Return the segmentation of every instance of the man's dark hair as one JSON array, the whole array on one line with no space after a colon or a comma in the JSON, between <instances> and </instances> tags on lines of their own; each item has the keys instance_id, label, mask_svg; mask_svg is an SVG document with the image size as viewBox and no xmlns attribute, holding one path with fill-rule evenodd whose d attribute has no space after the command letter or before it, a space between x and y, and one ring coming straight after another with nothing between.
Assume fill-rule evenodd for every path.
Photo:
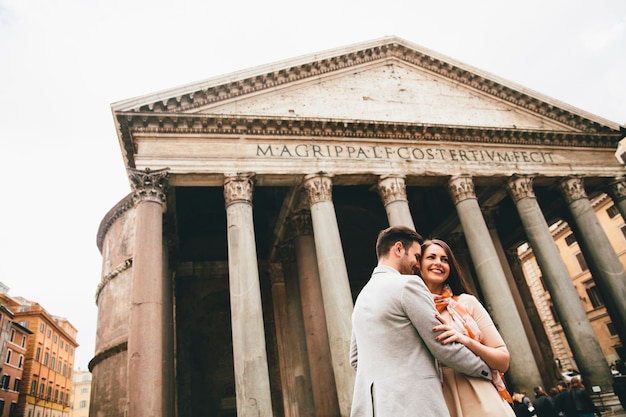
<instances>
[{"instance_id":1,"label":"man's dark hair","mask_svg":"<svg viewBox=\"0 0 626 417\"><path fill-rule=\"evenodd\" d=\"M404 248L407 249L415 242L421 245L423 241L422 236L412 229L405 226L392 226L379 232L376 244L376 254L378 259L387 254L388 254L392 246L397 242L401 242Z\"/></svg>"}]
</instances>

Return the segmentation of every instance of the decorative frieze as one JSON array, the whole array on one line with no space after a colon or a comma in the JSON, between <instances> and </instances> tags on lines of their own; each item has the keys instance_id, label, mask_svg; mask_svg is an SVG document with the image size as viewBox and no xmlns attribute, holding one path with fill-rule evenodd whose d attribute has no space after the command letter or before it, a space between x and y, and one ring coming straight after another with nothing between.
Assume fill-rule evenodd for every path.
<instances>
[{"instance_id":1,"label":"decorative frieze","mask_svg":"<svg viewBox=\"0 0 626 417\"><path fill-rule=\"evenodd\" d=\"M166 202L166 192L168 187L169 173L169 168L158 169L153 171L149 168L142 170L132 168L128 168L127 171L133 187L133 200L135 204L142 201L151 201L163 204Z\"/></svg>"},{"instance_id":2,"label":"decorative frieze","mask_svg":"<svg viewBox=\"0 0 626 417\"><path fill-rule=\"evenodd\" d=\"M467 199L476 199L473 181L471 175L461 175L457 176L454 176L448 181L447 188L452 199L455 204L459 204L458 203Z\"/></svg>"},{"instance_id":3,"label":"decorative frieze","mask_svg":"<svg viewBox=\"0 0 626 417\"><path fill-rule=\"evenodd\" d=\"M507 190L509 194L515 203L524 198L535 198L533 187L534 176L526 175L515 175L511 177L507 183Z\"/></svg>"},{"instance_id":4,"label":"decorative frieze","mask_svg":"<svg viewBox=\"0 0 626 417\"><path fill-rule=\"evenodd\" d=\"M313 174L305 177L303 184L304 187L308 193L309 200L312 205L319 202L326 201L332 201L332 177L327 174Z\"/></svg>"},{"instance_id":5,"label":"decorative frieze","mask_svg":"<svg viewBox=\"0 0 626 417\"><path fill-rule=\"evenodd\" d=\"M577 176L568 176L560 181L559 184L562 194L568 204L580 199L587 198L587 196L583 185L583 181L581 177Z\"/></svg>"},{"instance_id":6,"label":"decorative frieze","mask_svg":"<svg viewBox=\"0 0 626 417\"><path fill-rule=\"evenodd\" d=\"M406 188L404 176L386 176L379 179L377 189L385 206L395 201L407 201Z\"/></svg>"},{"instance_id":7,"label":"decorative frieze","mask_svg":"<svg viewBox=\"0 0 626 417\"><path fill-rule=\"evenodd\" d=\"M251 204L252 200L254 184L254 174L239 174L231 176L227 176L224 183L224 191L225 205L228 206L236 202L242 202Z\"/></svg>"}]
</instances>

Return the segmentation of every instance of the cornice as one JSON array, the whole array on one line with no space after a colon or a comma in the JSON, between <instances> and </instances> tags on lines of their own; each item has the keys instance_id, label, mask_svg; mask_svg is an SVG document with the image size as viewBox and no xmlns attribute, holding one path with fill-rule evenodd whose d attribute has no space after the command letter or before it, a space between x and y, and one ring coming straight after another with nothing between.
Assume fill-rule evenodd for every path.
<instances>
[{"instance_id":1,"label":"cornice","mask_svg":"<svg viewBox=\"0 0 626 417\"><path fill-rule=\"evenodd\" d=\"M461 142L576 147L615 148L622 136L619 132L609 131L590 133L491 128L396 122L354 121L338 119L280 118L253 116L201 115L178 113L143 113L126 112L116 114L122 133L127 155L134 155L131 135L139 134L223 135L317 137L332 137L399 140Z\"/></svg>"},{"instance_id":2,"label":"cornice","mask_svg":"<svg viewBox=\"0 0 626 417\"><path fill-rule=\"evenodd\" d=\"M313 55L310 62L300 63L280 68L275 66L266 68L267 72L241 74L241 79L219 79L220 83L195 84L187 91L180 90L172 91L174 96L157 96L147 97L149 101L133 100L117 104L114 109L114 114L120 111L132 113L161 113L165 114L189 112L225 100L232 100L246 95L281 86L298 81L349 68L368 64L380 60L396 59L424 69L435 74L502 100L541 116L586 133L619 132L619 126L614 123L604 120L562 103L463 64L421 48L413 46L397 38L386 38L382 44L369 43L356 50L343 49L343 53L333 56L322 54ZM132 107L121 108L125 104L130 104Z\"/></svg>"}]
</instances>

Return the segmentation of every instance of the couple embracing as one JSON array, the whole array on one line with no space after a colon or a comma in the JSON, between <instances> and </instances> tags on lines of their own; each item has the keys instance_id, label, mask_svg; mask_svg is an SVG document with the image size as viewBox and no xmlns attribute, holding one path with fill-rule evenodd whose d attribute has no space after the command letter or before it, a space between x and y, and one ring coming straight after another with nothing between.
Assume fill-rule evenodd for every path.
<instances>
[{"instance_id":1,"label":"couple embracing","mask_svg":"<svg viewBox=\"0 0 626 417\"><path fill-rule=\"evenodd\" d=\"M502 373L508 369L509 353L490 316L474 296L468 294L462 273L448 245L440 240L424 240L415 230L402 226L393 226L380 232L375 246L378 263L370 279L358 296L353 311L350 362L356 373L351 417L428 417L515 416L509 403L510 397L502 380Z\"/></svg>"}]
</instances>

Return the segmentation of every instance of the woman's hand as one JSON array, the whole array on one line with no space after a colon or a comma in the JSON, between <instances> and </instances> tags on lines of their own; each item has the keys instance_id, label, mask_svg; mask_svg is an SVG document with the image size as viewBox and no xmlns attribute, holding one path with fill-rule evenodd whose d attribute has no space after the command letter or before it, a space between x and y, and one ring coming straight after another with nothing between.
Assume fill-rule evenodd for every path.
<instances>
[{"instance_id":1,"label":"woman's hand","mask_svg":"<svg viewBox=\"0 0 626 417\"><path fill-rule=\"evenodd\" d=\"M472 339L468 336L462 333L448 325L445 321L440 315L436 315L436 317L442 324L434 327L433 331L442 333L436 336L435 340L445 345L453 342L457 342L462 344L466 346L470 343Z\"/></svg>"}]
</instances>

